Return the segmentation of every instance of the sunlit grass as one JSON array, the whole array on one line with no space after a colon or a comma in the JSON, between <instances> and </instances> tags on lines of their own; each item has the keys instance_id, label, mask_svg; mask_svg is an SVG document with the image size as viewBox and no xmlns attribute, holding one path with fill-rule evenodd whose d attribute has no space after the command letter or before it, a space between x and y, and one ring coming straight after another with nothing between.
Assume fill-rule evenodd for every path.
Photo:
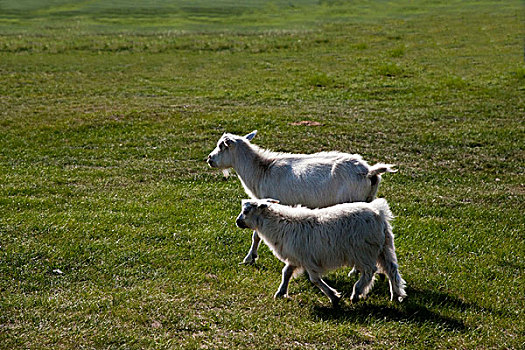
<instances>
[{"instance_id":1,"label":"sunlit grass","mask_svg":"<svg viewBox=\"0 0 525 350\"><path fill-rule=\"evenodd\" d=\"M157 8L146 2L3 2L0 10L0 158L0 348L320 348L519 348L523 343L524 313L523 190L525 102L521 4L517 2L390 2L277 2L261 7L253 1L231 13L237 2L156 2ZM234 219L245 195L237 178L225 179L203 161L223 132L245 133L258 128L255 143L278 151L301 152L336 150L362 154L369 162L397 163L398 173L385 175L378 196L388 199L396 216L394 228L401 271L408 284L409 297L402 305L388 301L388 284L378 280L368 300L354 306L347 299L339 310L332 309L327 299L303 276L290 283L291 301L273 301L283 265L263 247L256 267L238 266L249 246L251 233L235 228ZM356 279L345 268L328 274L329 283L348 296Z\"/></svg>"}]
</instances>

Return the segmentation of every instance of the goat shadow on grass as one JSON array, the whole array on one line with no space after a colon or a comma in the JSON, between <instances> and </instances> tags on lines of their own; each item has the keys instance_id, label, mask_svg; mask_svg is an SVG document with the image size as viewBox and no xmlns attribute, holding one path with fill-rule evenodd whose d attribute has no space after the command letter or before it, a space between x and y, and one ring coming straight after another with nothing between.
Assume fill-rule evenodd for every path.
<instances>
[{"instance_id":1,"label":"goat shadow on grass","mask_svg":"<svg viewBox=\"0 0 525 350\"><path fill-rule=\"evenodd\" d=\"M418 324L431 323L438 325L442 328L462 332L468 330L468 327L464 324L462 320L444 316L436 312L429 309L426 305L438 305L447 309L455 309L460 311L464 311L468 309L477 309L480 307L465 302L448 294L429 290L419 290L407 288L408 297L401 303L396 301L392 302L388 301L389 305L375 305L365 300L363 300L356 304L351 304L349 298L351 291L340 288L343 293L343 299L338 307L324 306L315 305L312 310L312 315L323 320L335 320L341 322L350 322L367 323L371 319L386 320ZM388 290L388 282L381 281L377 281L373 289L385 289L386 293L372 291L369 295L369 298L390 298Z\"/></svg>"}]
</instances>

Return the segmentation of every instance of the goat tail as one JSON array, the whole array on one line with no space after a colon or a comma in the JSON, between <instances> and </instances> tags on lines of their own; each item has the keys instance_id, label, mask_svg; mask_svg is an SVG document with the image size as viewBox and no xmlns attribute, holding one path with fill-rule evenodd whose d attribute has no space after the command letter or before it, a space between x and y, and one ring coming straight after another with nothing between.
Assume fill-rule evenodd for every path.
<instances>
[{"instance_id":1,"label":"goat tail","mask_svg":"<svg viewBox=\"0 0 525 350\"><path fill-rule=\"evenodd\" d=\"M393 215L386 200L381 198L374 200L371 204L379 213L384 227L385 243L382 250L379 255L377 263L380 271L388 276L390 285L391 301L396 294L401 302L407 295L405 291L406 283L399 273L396 252L395 254L394 237L390 222L393 218Z\"/></svg>"},{"instance_id":2,"label":"goat tail","mask_svg":"<svg viewBox=\"0 0 525 350\"><path fill-rule=\"evenodd\" d=\"M396 166L392 164L377 163L369 168L368 172L367 177L371 178L375 176L380 175L387 172L391 172L392 173L397 172L397 170L392 168Z\"/></svg>"},{"instance_id":3,"label":"goat tail","mask_svg":"<svg viewBox=\"0 0 525 350\"><path fill-rule=\"evenodd\" d=\"M381 174L388 172L396 172L398 171L392 168L396 165L387 164L379 163L370 167L366 176L370 182L370 190L366 200L367 202L371 202L375 199L381 180Z\"/></svg>"}]
</instances>

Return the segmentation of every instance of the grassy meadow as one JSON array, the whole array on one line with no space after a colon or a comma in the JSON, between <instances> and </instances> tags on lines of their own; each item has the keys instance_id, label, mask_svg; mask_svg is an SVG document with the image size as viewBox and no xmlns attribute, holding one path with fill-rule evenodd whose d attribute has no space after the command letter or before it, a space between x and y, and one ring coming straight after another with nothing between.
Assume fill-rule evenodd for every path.
<instances>
[{"instance_id":1,"label":"grassy meadow","mask_svg":"<svg viewBox=\"0 0 525 350\"><path fill-rule=\"evenodd\" d=\"M525 69L523 45L525 10L522 1L408 1L261 1L247 0L23 1L3 0L0 9L0 349L207 349L420 349L516 349L525 347ZM283 265L262 245L256 266L239 265L250 246L250 232L234 227L244 193L237 177L226 178L203 161L224 131L242 134L259 129L255 144L278 151L309 152L336 150L360 154L370 162L397 163L398 173L385 175L378 193L392 206L398 258L409 296L403 303L390 302L387 283L378 280L367 301L352 305L348 299L356 279L347 268L329 273L325 280L347 296L338 310L303 276L290 282L290 300L273 300Z\"/></svg>"}]
</instances>

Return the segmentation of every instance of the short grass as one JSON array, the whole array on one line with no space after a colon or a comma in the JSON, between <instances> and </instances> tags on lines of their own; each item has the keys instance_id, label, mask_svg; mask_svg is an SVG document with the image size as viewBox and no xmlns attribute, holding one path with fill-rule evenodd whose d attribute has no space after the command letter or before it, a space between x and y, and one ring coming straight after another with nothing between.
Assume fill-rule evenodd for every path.
<instances>
[{"instance_id":1,"label":"short grass","mask_svg":"<svg viewBox=\"0 0 525 350\"><path fill-rule=\"evenodd\" d=\"M306 1L199 1L1 1L0 11L0 348L58 349L77 348L258 348L262 349L413 348L522 348L525 342L524 211L525 67L523 57L523 4L518 1ZM281 151L303 152L338 150L362 154L368 161L396 163L400 172L384 176L379 195L388 199L396 216L394 227L401 270L408 284L409 298L401 304L389 302L386 283L379 281L366 301L332 310L327 299L302 276L291 283L289 301L271 299L279 283L282 264L264 247L256 267L238 265L249 247L250 233L233 226L244 194L237 178L225 179L202 161L223 132L245 133L258 128L257 145ZM345 268L326 275L330 284L349 296L355 279Z\"/></svg>"}]
</instances>

